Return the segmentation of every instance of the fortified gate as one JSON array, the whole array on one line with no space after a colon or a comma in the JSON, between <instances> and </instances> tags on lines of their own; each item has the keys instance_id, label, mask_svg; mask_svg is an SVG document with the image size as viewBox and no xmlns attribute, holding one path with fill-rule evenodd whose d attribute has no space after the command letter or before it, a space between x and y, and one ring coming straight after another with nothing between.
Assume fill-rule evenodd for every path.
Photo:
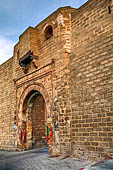
<instances>
[{"instance_id":1,"label":"fortified gate","mask_svg":"<svg viewBox=\"0 0 113 170\"><path fill-rule=\"evenodd\" d=\"M42 147L49 143L49 151L54 155L72 156L78 158L99 160L105 158L105 156L113 157L113 4L112 0L90 0L78 9L75 9L71 7L62 7L53 13L35 27L28 27L28 29L19 36L19 41L15 46L13 56L6 62L0 66L0 149L13 150L24 150Z\"/></svg>"},{"instance_id":2,"label":"fortified gate","mask_svg":"<svg viewBox=\"0 0 113 170\"><path fill-rule=\"evenodd\" d=\"M70 69L66 68L69 61L69 57L71 46L71 14L73 13L74 9L70 7L65 7L57 10L54 15L49 16L46 20L42 21L39 25L34 28L30 27L19 37L19 41L14 49L14 58L13 62L14 64L13 77L16 99L16 113L17 139L17 149L21 150L26 149L31 149L37 147L42 146L46 143L47 133L48 128L52 127L53 135L53 140L54 146L52 145L50 150L56 154L60 154L59 137L59 126L58 128L59 120L59 113L61 109L63 110L65 100L65 96L59 97L63 87L68 93L69 89L69 81L66 75ZM70 154L71 143L70 145L70 119L68 114L66 119L68 132L67 143L68 146L65 147ZM66 84L66 89L64 88ZM57 128L55 127L57 123Z\"/></svg>"}]
</instances>

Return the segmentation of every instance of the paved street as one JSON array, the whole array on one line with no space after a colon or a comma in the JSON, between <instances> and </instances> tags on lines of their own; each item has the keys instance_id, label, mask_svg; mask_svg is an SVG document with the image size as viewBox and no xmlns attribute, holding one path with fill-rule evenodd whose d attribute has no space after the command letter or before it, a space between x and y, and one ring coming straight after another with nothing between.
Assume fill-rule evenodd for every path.
<instances>
[{"instance_id":1,"label":"paved street","mask_svg":"<svg viewBox=\"0 0 113 170\"><path fill-rule=\"evenodd\" d=\"M90 162L86 161L82 161L75 159L68 158L64 159L60 158L50 158L50 156L48 152L48 148L43 148L41 149L36 149L28 151L20 152L14 152L0 151L0 170L78 170L83 167L90 164Z\"/></svg>"}]
</instances>

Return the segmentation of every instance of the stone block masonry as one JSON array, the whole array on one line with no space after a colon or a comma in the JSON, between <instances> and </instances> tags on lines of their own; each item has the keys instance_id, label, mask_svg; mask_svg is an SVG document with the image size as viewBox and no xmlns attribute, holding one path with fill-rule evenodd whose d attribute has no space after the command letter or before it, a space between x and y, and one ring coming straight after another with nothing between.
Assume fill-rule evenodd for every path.
<instances>
[{"instance_id":1,"label":"stone block masonry","mask_svg":"<svg viewBox=\"0 0 113 170\"><path fill-rule=\"evenodd\" d=\"M78 10L74 15L72 21L72 53L70 57L70 77L72 109L72 142L74 155L77 157L84 158L103 159L100 157L104 157L107 155L112 156L113 150L112 144L113 142L113 132L112 134L113 126L113 47L113 28L112 30L113 22L113 14L108 14L108 6L111 6L111 1L100 1L96 1L94 0L89 2Z\"/></svg>"},{"instance_id":2,"label":"stone block masonry","mask_svg":"<svg viewBox=\"0 0 113 170\"><path fill-rule=\"evenodd\" d=\"M2 65L0 67L0 149L9 150L15 150L15 136L14 125L14 121L15 107L14 109L15 101L13 100L14 98L14 85L12 75L13 77L13 58L12 58L6 62Z\"/></svg>"},{"instance_id":3,"label":"stone block masonry","mask_svg":"<svg viewBox=\"0 0 113 170\"><path fill-rule=\"evenodd\" d=\"M20 150L31 149L35 146L39 146L41 141L43 146L43 141L47 135L47 126L53 129L53 137L50 148L51 153L55 155L60 154L64 156L73 156L77 158L90 159L98 160L108 156L113 157L113 72L113 4L112 0L90 0L78 9L67 7L60 8L40 23L35 28L30 27L19 37L19 41L14 48L14 54L12 58L2 65L0 67L0 145L0 149L16 149ZM14 130L14 122L15 122L18 129Z\"/></svg>"}]
</instances>

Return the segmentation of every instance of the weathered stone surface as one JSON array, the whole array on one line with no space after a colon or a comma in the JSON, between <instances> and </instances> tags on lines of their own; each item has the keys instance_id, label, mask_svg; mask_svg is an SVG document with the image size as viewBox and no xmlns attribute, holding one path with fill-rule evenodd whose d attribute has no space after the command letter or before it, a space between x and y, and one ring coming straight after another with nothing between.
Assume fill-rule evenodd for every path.
<instances>
[{"instance_id":1,"label":"weathered stone surface","mask_svg":"<svg viewBox=\"0 0 113 170\"><path fill-rule=\"evenodd\" d=\"M18 148L23 149L32 147L33 137L33 130L37 137L40 131L43 136L45 124L45 136L46 134L46 125L52 126L53 130L53 148L58 147L58 152L65 156L70 156L70 155L81 158L100 159L107 155L113 154L113 148L112 144L113 140L113 135L112 131L113 121L112 115L113 109L113 49L113 12L109 13L108 6L111 6L112 0L89 0L87 3L78 9L74 9L70 7L66 7L60 8L34 28L30 27L19 37L19 41L14 48L14 56L7 62L0 66L0 90L0 118L0 149L11 149ZM22 121L26 122L27 141L24 146L19 140L19 130L22 129ZM32 98L36 91L43 96L45 105L43 110L41 106L43 102L30 102L34 107L27 107L29 102ZM25 64L25 56L30 50L32 54L30 62L28 58L27 59L28 64L23 66L18 63L23 58ZM59 121L57 131L54 126L55 121ZM14 121L16 121L17 129L15 132L14 128ZM29 113L32 113L31 120L29 120ZM40 110L39 116L38 118L36 112ZM48 28L53 28L49 33ZM51 123L47 121L51 119ZM55 129L57 135L54 134ZM56 150L54 154L58 154Z\"/></svg>"},{"instance_id":2,"label":"weathered stone surface","mask_svg":"<svg viewBox=\"0 0 113 170\"><path fill-rule=\"evenodd\" d=\"M113 23L112 13L108 15L108 8L111 4L111 1L95 1L90 1L84 6L73 16L72 23L72 53L70 56L70 72L71 70L70 79L71 96L72 108L72 141L73 145L74 155L81 158L84 157L87 159L89 157L95 159L100 159L106 155L110 155L112 152L112 148L109 142L113 140L111 131L112 127L112 103L113 95L112 97L113 81L112 83L113 75L113 60L113 49L111 48L113 44L113 31L112 27Z\"/></svg>"},{"instance_id":3,"label":"weathered stone surface","mask_svg":"<svg viewBox=\"0 0 113 170\"><path fill-rule=\"evenodd\" d=\"M0 66L0 149L5 149L9 150L15 149L15 137L14 124L15 106L15 102L14 100L15 94L14 94L15 92L13 80L13 58L12 58Z\"/></svg>"}]
</instances>

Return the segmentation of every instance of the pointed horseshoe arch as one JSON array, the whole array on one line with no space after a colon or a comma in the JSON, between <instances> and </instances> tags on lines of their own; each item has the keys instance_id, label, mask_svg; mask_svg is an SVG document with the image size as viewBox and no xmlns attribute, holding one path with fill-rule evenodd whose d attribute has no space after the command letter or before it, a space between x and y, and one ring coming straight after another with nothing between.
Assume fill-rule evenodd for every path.
<instances>
[{"instance_id":1,"label":"pointed horseshoe arch","mask_svg":"<svg viewBox=\"0 0 113 170\"><path fill-rule=\"evenodd\" d=\"M18 120L18 142L17 142L20 147L20 148L27 149L31 149L37 146L37 145L41 145L45 143L44 140L45 138L46 140L46 124L47 116L50 112L50 99L48 94L46 90L43 85L39 83L34 83L36 84L31 84L25 88L20 97L20 99L18 105L18 110L17 114ZM33 104L31 107L30 104ZM39 124L38 122L40 122L40 126ZM32 97L36 96L35 97L35 98ZM30 93L30 97L29 95ZM27 100L27 104L26 102ZM22 133L22 137L21 135ZM32 99L34 100L31 100Z\"/></svg>"},{"instance_id":2,"label":"pointed horseshoe arch","mask_svg":"<svg viewBox=\"0 0 113 170\"><path fill-rule=\"evenodd\" d=\"M24 101L26 97L30 92L30 91L35 90L40 92L40 93L43 97L45 101L47 112L49 115L50 111L50 99L47 91L43 85L39 83L34 83L36 84L31 84L24 89L24 92L23 90L21 97L20 95L20 99L18 105L18 113L21 114Z\"/></svg>"}]
</instances>

